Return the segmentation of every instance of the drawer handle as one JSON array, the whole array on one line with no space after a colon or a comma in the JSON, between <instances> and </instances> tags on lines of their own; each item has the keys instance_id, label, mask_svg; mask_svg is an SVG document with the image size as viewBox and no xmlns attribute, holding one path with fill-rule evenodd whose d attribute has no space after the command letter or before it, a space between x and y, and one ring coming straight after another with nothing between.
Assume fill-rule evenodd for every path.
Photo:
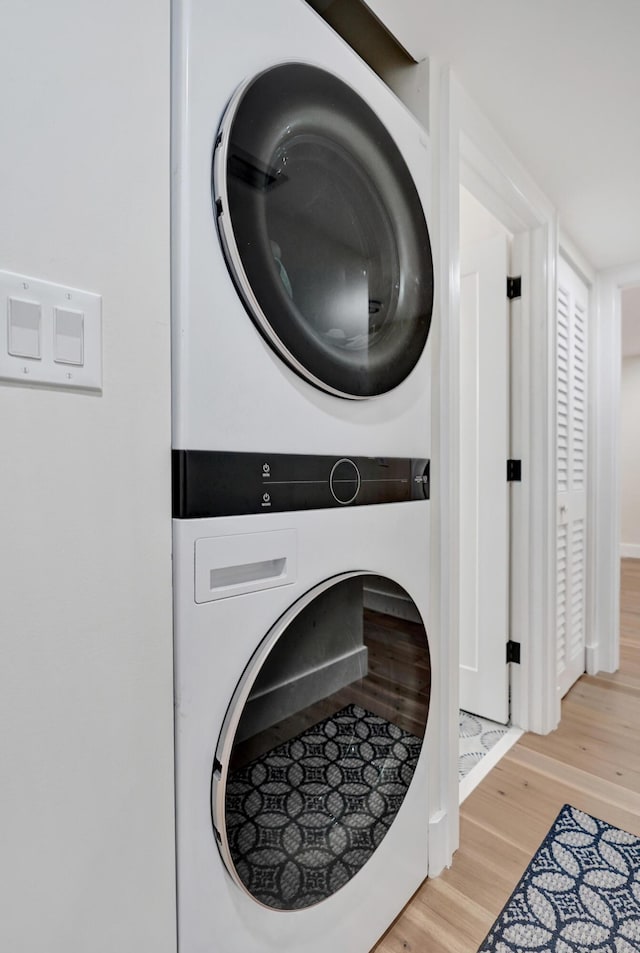
<instances>
[{"instance_id":1,"label":"drawer handle","mask_svg":"<svg viewBox=\"0 0 640 953\"><path fill-rule=\"evenodd\" d=\"M286 570L287 559L285 557L257 562L218 568L210 570L210 591L262 580L275 578L283 575Z\"/></svg>"}]
</instances>

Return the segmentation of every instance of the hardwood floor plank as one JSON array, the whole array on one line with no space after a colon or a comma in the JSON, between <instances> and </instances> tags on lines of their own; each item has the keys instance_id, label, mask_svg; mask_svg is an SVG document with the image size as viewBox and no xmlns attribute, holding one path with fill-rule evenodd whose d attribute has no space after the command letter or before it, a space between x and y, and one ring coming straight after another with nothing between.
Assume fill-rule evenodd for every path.
<instances>
[{"instance_id":1,"label":"hardwood floor plank","mask_svg":"<svg viewBox=\"0 0 640 953\"><path fill-rule=\"evenodd\" d=\"M558 763L555 759L538 752L522 747L511 752L511 760L523 771L533 771L550 779L554 784L561 783L563 787L579 794L591 797L609 806L603 809L609 815L597 814L600 818L628 830L632 833L640 833L640 793L636 790L630 790L624 786L596 778L590 773L565 764ZM575 795L570 795L568 801L577 807L581 807L575 801ZM611 819L615 810L617 820Z\"/></svg>"},{"instance_id":2,"label":"hardwood floor plank","mask_svg":"<svg viewBox=\"0 0 640 953\"><path fill-rule=\"evenodd\" d=\"M438 878L434 883L434 890L419 892L415 899L416 908L422 912L426 921L430 926L436 922L441 939L447 942L448 950L457 950L464 953L477 936L484 937L493 923L494 915L468 897L465 897L444 878Z\"/></svg>"},{"instance_id":3,"label":"hardwood floor plank","mask_svg":"<svg viewBox=\"0 0 640 953\"><path fill-rule=\"evenodd\" d=\"M561 735L559 730L548 738L544 736L529 736L523 742L522 747L528 747L540 752L546 753L561 764L569 764L584 771L588 775L624 785L632 790L640 790L640 760L638 750L633 751L631 739L628 746L614 745L611 738L608 742L597 737L595 725L593 735L590 734L588 727L578 728L575 723L566 727ZM603 732L600 728L598 733L602 736Z\"/></svg>"},{"instance_id":4,"label":"hardwood floor plank","mask_svg":"<svg viewBox=\"0 0 640 953\"><path fill-rule=\"evenodd\" d=\"M474 820L463 818L461 825L461 846L456 856L457 861L441 877L460 893L465 895L495 917L503 906L505 894L509 894L512 884L518 881L530 858L526 851L497 836L494 830L490 830Z\"/></svg>"},{"instance_id":5,"label":"hardwood floor plank","mask_svg":"<svg viewBox=\"0 0 640 953\"><path fill-rule=\"evenodd\" d=\"M640 560L624 559L621 565L621 663L619 672L582 677L563 700L561 726L547 736L524 735L467 799L461 809L460 847L450 868L437 879L426 881L371 953L475 953L565 802L640 836L640 598Z\"/></svg>"}]
</instances>

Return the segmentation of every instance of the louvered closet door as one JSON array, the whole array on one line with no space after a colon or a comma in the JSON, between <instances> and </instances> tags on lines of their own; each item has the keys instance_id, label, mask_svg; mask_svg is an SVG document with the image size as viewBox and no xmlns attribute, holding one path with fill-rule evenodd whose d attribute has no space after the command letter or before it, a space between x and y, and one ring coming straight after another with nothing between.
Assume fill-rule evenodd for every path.
<instances>
[{"instance_id":1,"label":"louvered closet door","mask_svg":"<svg viewBox=\"0 0 640 953\"><path fill-rule=\"evenodd\" d=\"M557 332L557 655L558 689L562 697L585 670L586 513L587 361L588 289L579 277L564 260L560 258L558 272Z\"/></svg>"}]
</instances>

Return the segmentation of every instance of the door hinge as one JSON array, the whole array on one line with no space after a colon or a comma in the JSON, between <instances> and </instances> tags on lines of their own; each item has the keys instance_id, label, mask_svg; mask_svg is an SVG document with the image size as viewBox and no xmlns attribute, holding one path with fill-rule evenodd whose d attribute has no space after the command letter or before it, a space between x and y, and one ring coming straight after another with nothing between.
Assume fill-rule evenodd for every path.
<instances>
[{"instance_id":1,"label":"door hinge","mask_svg":"<svg viewBox=\"0 0 640 953\"><path fill-rule=\"evenodd\" d=\"M521 276L507 276L507 297L509 300L516 299L521 297Z\"/></svg>"},{"instance_id":2,"label":"door hinge","mask_svg":"<svg viewBox=\"0 0 640 953\"><path fill-rule=\"evenodd\" d=\"M506 644L506 662L511 663L520 664L520 643L510 640Z\"/></svg>"},{"instance_id":3,"label":"door hinge","mask_svg":"<svg viewBox=\"0 0 640 953\"><path fill-rule=\"evenodd\" d=\"M507 482L521 482L521 460L517 459L507 459Z\"/></svg>"}]
</instances>

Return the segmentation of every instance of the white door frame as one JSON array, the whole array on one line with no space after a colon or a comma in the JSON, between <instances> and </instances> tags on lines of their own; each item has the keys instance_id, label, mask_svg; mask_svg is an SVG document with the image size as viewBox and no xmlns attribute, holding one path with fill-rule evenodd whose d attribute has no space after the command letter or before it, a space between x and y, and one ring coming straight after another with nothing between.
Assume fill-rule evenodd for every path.
<instances>
[{"instance_id":1,"label":"white door frame","mask_svg":"<svg viewBox=\"0 0 640 953\"><path fill-rule=\"evenodd\" d=\"M441 612L448 620L450 639L449 697L458 704L458 603L459 409L458 342L460 270L459 263L459 188L464 184L514 235L519 235L525 275L529 274L527 305L519 308L521 346L515 353L521 387L513 402L520 442L511 452L522 459L523 475L512 509L512 625L521 644L521 664L512 671L512 722L520 728L545 733L556 727L559 719L555 664L555 377L553 320L555 303L558 226L554 208L493 129L447 67L440 73L440 212L444 259L448 264L448 293L441 296L440 383L440 420L443 485L449 487L441 505L442 528L449 541L442 575Z\"/></svg>"},{"instance_id":2,"label":"white door frame","mask_svg":"<svg viewBox=\"0 0 640 953\"><path fill-rule=\"evenodd\" d=\"M587 664L589 673L600 671L615 671L619 665L620 535L620 417L621 353L621 293L624 288L640 284L640 261L621 267L601 271L596 276L596 306L593 333L593 398L589 436L593 450L590 456L590 471L589 510L598 544L594 549L589 583L587 609L588 628Z\"/></svg>"}]
</instances>

